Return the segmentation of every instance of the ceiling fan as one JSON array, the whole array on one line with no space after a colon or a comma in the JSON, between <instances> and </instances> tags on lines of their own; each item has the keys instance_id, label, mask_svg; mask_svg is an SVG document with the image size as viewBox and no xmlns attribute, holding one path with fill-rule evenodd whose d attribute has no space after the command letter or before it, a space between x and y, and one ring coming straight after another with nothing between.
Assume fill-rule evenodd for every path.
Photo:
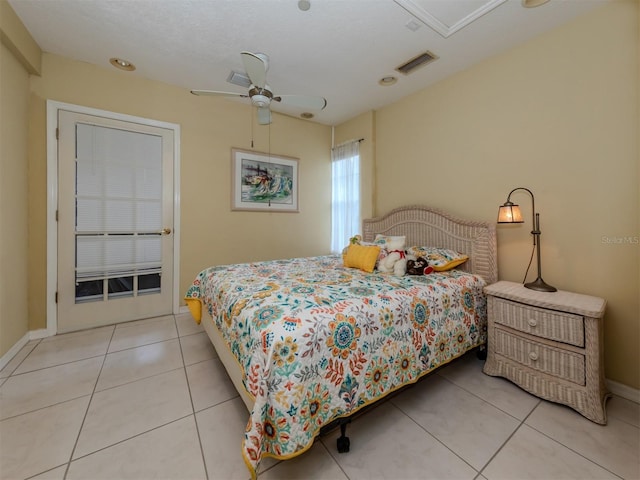
<instances>
[{"instance_id":1,"label":"ceiling fan","mask_svg":"<svg viewBox=\"0 0 640 480\"><path fill-rule=\"evenodd\" d=\"M206 95L250 98L253 106L257 107L258 124L267 125L271 123L271 112L270 107L272 100L277 102L306 110L321 110L325 108L327 104L326 99L322 97L299 95L274 95L266 81L266 74L269 64L269 58L266 54L243 51L241 56L244 67L251 83L248 93L239 93L204 90L190 90L193 95Z\"/></svg>"}]
</instances>

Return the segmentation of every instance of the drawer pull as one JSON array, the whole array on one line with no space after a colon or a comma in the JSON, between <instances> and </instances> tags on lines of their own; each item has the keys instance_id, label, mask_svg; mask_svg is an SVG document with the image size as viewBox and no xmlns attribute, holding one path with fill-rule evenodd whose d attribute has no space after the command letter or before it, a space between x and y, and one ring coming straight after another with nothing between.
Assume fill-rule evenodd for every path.
<instances>
[{"instance_id":1,"label":"drawer pull","mask_svg":"<svg viewBox=\"0 0 640 480\"><path fill-rule=\"evenodd\" d=\"M535 319L531 318L529 319L528 320L528 325L531 327L536 327L537 325L537 321Z\"/></svg>"},{"instance_id":2,"label":"drawer pull","mask_svg":"<svg viewBox=\"0 0 640 480\"><path fill-rule=\"evenodd\" d=\"M529 354L529 358L533 361L537 361L538 359L538 354L535 352L530 352Z\"/></svg>"}]
</instances>

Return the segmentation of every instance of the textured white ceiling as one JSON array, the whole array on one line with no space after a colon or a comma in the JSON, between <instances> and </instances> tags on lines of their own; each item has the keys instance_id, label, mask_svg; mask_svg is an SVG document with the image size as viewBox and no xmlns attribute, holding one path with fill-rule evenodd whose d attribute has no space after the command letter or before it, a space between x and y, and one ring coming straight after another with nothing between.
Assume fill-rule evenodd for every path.
<instances>
[{"instance_id":1,"label":"textured white ceiling","mask_svg":"<svg viewBox=\"0 0 640 480\"><path fill-rule=\"evenodd\" d=\"M240 51L263 52L271 57L267 80L275 94L303 94L324 96L329 103L324 110L316 113L314 120L326 124L338 124L363 112L386 105L550 29L611 0L553 0L537 8L524 8L519 0L310 0L311 9L301 12L295 0L8 0L41 48L48 52L110 68L110 57L121 57L134 63L138 69L128 75L136 75L183 87L186 95L190 89L200 89L244 92L244 88L229 84L226 80L232 70L243 72ZM426 50L433 52L440 58L405 77L393 69ZM398 76L398 82L394 86L381 87L377 80L390 75ZM273 110L298 116L301 111L272 103ZM411 23L420 27L413 31L406 26ZM203 102L218 100L202 97Z\"/></svg>"}]
</instances>

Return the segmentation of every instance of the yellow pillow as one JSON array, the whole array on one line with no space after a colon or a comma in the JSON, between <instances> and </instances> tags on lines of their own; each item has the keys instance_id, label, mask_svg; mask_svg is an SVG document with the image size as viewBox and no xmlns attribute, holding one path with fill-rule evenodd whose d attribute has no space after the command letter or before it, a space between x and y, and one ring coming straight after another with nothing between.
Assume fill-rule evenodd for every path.
<instances>
[{"instance_id":1,"label":"yellow pillow","mask_svg":"<svg viewBox=\"0 0 640 480\"><path fill-rule=\"evenodd\" d=\"M373 272L381 248L377 246L364 246L356 244L352 244L348 248L346 253L343 257L344 265L351 268L357 268L369 273Z\"/></svg>"}]
</instances>

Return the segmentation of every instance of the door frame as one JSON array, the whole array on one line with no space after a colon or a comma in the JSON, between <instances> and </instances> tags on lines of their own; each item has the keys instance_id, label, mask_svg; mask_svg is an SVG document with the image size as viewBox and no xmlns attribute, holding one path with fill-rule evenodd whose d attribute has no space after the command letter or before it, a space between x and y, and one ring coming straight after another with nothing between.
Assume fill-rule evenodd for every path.
<instances>
[{"instance_id":1,"label":"door frame","mask_svg":"<svg viewBox=\"0 0 640 480\"><path fill-rule=\"evenodd\" d=\"M46 132L47 166L47 236L46 287L46 329L48 335L56 335L58 328L57 307L56 300L58 268L58 224L56 217L58 206L58 143L56 132L58 125L58 112L61 110L152 126L173 131L174 142L173 189L173 204L174 214L173 233L174 237L173 248L173 284L172 313L176 315L179 311L180 258L180 125L177 124L103 110L51 100L47 100L46 105L47 111Z\"/></svg>"}]
</instances>

